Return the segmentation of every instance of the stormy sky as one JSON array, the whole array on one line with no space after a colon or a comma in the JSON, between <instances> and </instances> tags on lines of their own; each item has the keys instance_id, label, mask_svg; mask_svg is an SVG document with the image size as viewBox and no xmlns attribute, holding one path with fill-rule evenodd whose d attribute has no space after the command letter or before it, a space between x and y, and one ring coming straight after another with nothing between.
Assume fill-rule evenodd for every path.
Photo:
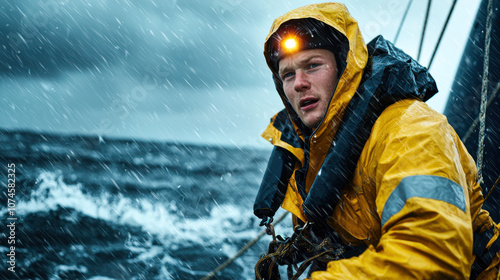
<instances>
[{"instance_id":1,"label":"stormy sky","mask_svg":"<svg viewBox=\"0 0 500 280\"><path fill-rule=\"evenodd\" d=\"M262 45L274 18L290 10L314 2L283 0L277 1L205 0L97 0L93 1L53 0L0 0L0 100L2 104L0 128L71 134L82 134L193 143L267 147L267 142L258 136L267 125L271 116L283 107L277 95L262 54ZM428 102L435 110L442 111L480 0L458 2L430 72L437 81L440 93ZM393 41L408 1L390 0L351 0L344 2L358 22L366 42L379 34ZM396 45L416 58L427 1L413 1L408 17ZM423 65L427 64L452 1L433 1L421 61Z\"/></svg>"}]
</instances>

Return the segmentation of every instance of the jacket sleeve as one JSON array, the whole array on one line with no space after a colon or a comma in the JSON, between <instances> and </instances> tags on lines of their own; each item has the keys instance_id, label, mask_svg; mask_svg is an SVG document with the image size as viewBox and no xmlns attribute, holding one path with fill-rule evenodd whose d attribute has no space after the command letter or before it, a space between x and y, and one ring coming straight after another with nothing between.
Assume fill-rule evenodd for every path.
<instances>
[{"instance_id":1,"label":"jacket sleeve","mask_svg":"<svg viewBox=\"0 0 500 280\"><path fill-rule=\"evenodd\" d=\"M376 187L375 198L376 211L381 223L380 240L374 245L370 245L366 251L357 257L330 262L326 271L320 271L312 273L312 279L468 279L473 258L472 251L472 225L470 216L469 195L470 178L465 173L474 168L470 166L472 160L465 160L458 137L444 117L436 113L431 115L397 114L386 113L377 122L370 137L377 140L372 142L366 157L369 173L373 175Z\"/></svg>"}]
</instances>

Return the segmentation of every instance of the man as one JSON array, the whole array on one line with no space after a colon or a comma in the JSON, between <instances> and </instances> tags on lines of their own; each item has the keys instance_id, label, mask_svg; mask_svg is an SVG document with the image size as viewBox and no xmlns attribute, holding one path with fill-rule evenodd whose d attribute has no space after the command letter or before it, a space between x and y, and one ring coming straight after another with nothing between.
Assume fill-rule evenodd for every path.
<instances>
[{"instance_id":1,"label":"man","mask_svg":"<svg viewBox=\"0 0 500 280\"><path fill-rule=\"evenodd\" d=\"M323 271L312 272L311 279L470 279L496 279L500 260L498 235L499 231L487 212L481 209L483 199L474 161L444 116L430 109L424 102L437 92L435 82L425 68L380 36L366 45L355 22L343 4L325 3L298 8L276 19L266 40L264 54L285 109L274 116L262 136L275 146L254 206L254 213L265 222L271 218L280 205L293 214L294 225L314 224L311 231L322 237L338 238L342 244L356 249L344 259L329 262Z\"/></svg>"}]
</instances>

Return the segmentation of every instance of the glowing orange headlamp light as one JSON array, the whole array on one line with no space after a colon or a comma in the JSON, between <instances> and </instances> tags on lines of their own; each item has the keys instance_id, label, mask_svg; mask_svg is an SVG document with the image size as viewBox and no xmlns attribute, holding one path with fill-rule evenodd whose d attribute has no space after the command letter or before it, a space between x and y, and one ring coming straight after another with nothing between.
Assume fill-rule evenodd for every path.
<instances>
[{"instance_id":1,"label":"glowing orange headlamp light","mask_svg":"<svg viewBox=\"0 0 500 280\"><path fill-rule=\"evenodd\" d=\"M278 69L278 63L280 59L289 54L295 53L302 50L313 49L326 49L331 51L336 54L340 44L339 38L344 35L338 33L335 29L320 21L309 18L303 19L291 20L283 23L273 35L269 39L267 49L268 47L267 54L272 66L275 70Z\"/></svg>"},{"instance_id":2,"label":"glowing orange headlamp light","mask_svg":"<svg viewBox=\"0 0 500 280\"><path fill-rule=\"evenodd\" d=\"M299 43L297 38L295 37L291 37L284 39L281 44L282 44L282 48L285 52L290 53L297 51L299 47Z\"/></svg>"}]
</instances>

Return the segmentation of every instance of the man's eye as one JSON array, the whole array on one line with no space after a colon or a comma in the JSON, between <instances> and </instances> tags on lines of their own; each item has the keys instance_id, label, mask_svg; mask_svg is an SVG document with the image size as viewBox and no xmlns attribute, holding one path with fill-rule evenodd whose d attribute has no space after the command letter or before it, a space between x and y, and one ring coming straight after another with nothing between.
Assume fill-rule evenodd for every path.
<instances>
[{"instance_id":1,"label":"man's eye","mask_svg":"<svg viewBox=\"0 0 500 280\"><path fill-rule=\"evenodd\" d=\"M293 72L290 72L286 73L282 75L282 79L285 79L293 76L295 74Z\"/></svg>"},{"instance_id":2,"label":"man's eye","mask_svg":"<svg viewBox=\"0 0 500 280\"><path fill-rule=\"evenodd\" d=\"M309 64L309 69L314 68L320 66L320 64L318 63L311 63L313 64Z\"/></svg>"}]
</instances>

